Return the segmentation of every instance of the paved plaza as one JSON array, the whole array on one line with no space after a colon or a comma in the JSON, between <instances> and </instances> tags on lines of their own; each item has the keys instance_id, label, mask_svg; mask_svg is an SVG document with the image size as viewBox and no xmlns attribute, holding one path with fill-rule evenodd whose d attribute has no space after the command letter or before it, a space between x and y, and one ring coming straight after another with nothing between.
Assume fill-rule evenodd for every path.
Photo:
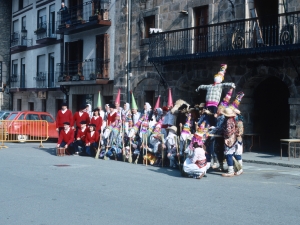
<instances>
[{"instance_id":1,"label":"paved plaza","mask_svg":"<svg viewBox=\"0 0 300 225\"><path fill-rule=\"evenodd\" d=\"M72 156L59 157L55 156L55 143L44 143L45 148L39 149L37 143L7 143L8 148L0 150L1 179L0 224L35 224L39 225L56 224L179 224L298 224L300 207L300 169L296 168L244 162L244 175L231 178L221 177L221 173L213 172L200 180L181 177L178 170L131 164L113 161L96 160L88 157ZM287 157L282 160L287 161Z\"/></svg>"}]
</instances>

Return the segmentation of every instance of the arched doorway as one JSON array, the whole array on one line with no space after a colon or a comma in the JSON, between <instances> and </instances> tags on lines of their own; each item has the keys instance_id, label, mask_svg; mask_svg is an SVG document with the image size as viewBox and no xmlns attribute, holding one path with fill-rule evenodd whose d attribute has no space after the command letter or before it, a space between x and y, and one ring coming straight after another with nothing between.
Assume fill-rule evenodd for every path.
<instances>
[{"instance_id":1,"label":"arched doorway","mask_svg":"<svg viewBox=\"0 0 300 225\"><path fill-rule=\"evenodd\" d=\"M254 93L254 115L253 119L254 127L254 132L261 133L261 151L266 151L274 153L280 153L280 139L285 138L289 138L289 132L290 116L288 100L290 94L286 84L277 77L273 76L268 78L262 82L255 88Z\"/></svg>"}]
</instances>

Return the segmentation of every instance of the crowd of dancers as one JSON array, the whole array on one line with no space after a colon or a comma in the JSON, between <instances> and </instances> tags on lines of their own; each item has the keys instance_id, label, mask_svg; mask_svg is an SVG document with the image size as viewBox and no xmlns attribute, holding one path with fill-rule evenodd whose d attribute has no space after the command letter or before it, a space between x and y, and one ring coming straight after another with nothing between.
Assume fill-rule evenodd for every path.
<instances>
[{"instance_id":1,"label":"crowd of dancers","mask_svg":"<svg viewBox=\"0 0 300 225\"><path fill-rule=\"evenodd\" d=\"M207 89L206 102L193 106L182 100L177 100L174 105L170 88L168 94L168 102L166 106L160 108L160 95L153 109L147 101L139 112L133 93L131 97L131 106L127 103L120 105L120 89L114 104L106 104L104 110L102 109L100 91L97 106L90 114L90 105L84 105L73 115L65 103L57 114L56 123L59 134L57 149L63 148L67 154L74 154L99 158L123 161L161 167L166 166L173 168L178 168L181 172L182 176L200 179L211 169L223 171L222 176L227 177L237 176L243 173L242 164L243 143L242 139L243 131L243 118L238 108L244 94L240 92L236 94L234 101L230 102L235 87L235 83L222 83L228 65L222 64L220 70L214 77L214 84L208 85L200 85L196 90ZM220 104L222 88L229 88L228 92ZM224 160L228 165L225 171Z\"/></svg>"}]
</instances>

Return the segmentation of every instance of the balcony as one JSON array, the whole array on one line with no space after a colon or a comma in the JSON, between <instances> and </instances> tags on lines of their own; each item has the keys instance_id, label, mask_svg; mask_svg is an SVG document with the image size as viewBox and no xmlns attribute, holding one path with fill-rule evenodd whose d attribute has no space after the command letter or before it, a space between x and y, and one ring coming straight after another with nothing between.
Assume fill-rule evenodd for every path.
<instances>
[{"instance_id":1,"label":"balcony","mask_svg":"<svg viewBox=\"0 0 300 225\"><path fill-rule=\"evenodd\" d=\"M149 62L164 62L180 60L187 60L212 57L225 56L232 56L261 53L268 53L295 50L300 49L300 11L282 14L274 16L253 18L209 25L190 28L152 34L150 38L149 47Z\"/></svg>"},{"instance_id":2,"label":"balcony","mask_svg":"<svg viewBox=\"0 0 300 225\"><path fill-rule=\"evenodd\" d=\"M19 32L15 32L11 34L11 51L24 51L27 47L28 46L32 45L30 44L31 42L28 45L28 41L30 41L32 40L27 39L27 32L23 32L17 33Z\"/></svg>"},{"instance_id":3,"label":"balcony","mask_svg":"<svg viewBox=\"0 0 300 225\"><path fill-rule=\"evenodd\" d=\"M92 1L86 2L80 5L77 5L73 7L69 8L68 12L60 11L57 16L58 20L57 23L57 27L56 34L64 34L66 35L78 33L84 31L90 30L106 26L111 26L111 21L109 20L108 11L110 0L94 0Z\"/></svg>"},{"instance_id":4,"label":"balcony","mask_svg":"<svg viewBox=\"0 0 300 225\"><path fill-rule=\"evenodd\" d=\"M36 43L39 44L46 44L54 42L56 40L55 25L54 23L49 23L43 22L45 23L38 24L38 27L34 32L36 36Z\"/></svg>"},{"instance_id":5,"label":"balcony","mask_svg":"<svg viewBox=\"0 0 300 225\"><path fill-rule=\"evenodd\" d=\"M70 62L62 64L63 63L58 63L57 66L56 74L58 85L71 85L94 84L107 84L109 81L109 60L107 60L96 58L98 59L89 59L82 61Z\"/></svg>"},{"instance_id":6,"label":"balcony","mask_svg":"<svg viewBox=\"0 0 300 225\"><path fill-rule=\"evenodd\" d=\"M32 79L35 80L36 86L35 84L35 88L39 89L52 88L56 88L55 80L54 75L54 73L42 72L37 72L36 76Z\"/></svg>"},{"instance_id":7,"label":"balcony","mask_svg":"<svg viewBox=\"0 0 300 225\"><path fill-rule=\"evenodd\" d=\"M13 88L25 88L25 74L19 75L15 74L12 74L9 79L10 83L10 87Z\"/></svg>"}]
</instances>

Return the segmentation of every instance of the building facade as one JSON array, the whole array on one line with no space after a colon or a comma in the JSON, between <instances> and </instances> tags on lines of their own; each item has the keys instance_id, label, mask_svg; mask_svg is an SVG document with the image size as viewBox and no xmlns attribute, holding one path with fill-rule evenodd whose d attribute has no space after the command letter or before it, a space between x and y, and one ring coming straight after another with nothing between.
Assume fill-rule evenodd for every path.
<instances>
[{"instance_id":1,"label":"building facade","mask_svg":"<svg viewBox=\"0 0 300 225\"><path fill-rule=\"evenodd\" d=\"M12 0L11 54L10 92L12 96L12 110L24 110L47 111L55 116L63 101L67 101L70 109L74 112L83 104L91 104L92 107L96 107L98 92L101 91L103 97L102 102L112 100L113 74L113 69L110 65L114 61L110 57L114 44L113 40L114 32L111 26L112 22L110 18L114 17L114 11L108 0L96 0L92 1L78 0L64 0L64 8L59 0Z\"/></svg>"},{"instance_id":2,"label":"building facade","mask_svg":"<svg viewBox=\"0 0 300 225\"><path fill-rule=\"evenodd\" d=\"M116 23L116 40L115 57L118 62L115 66L115 83L117 87L114 92L120 87L123 93L127 94L129 90L133 90L140 108L146 101L154 104L158 94L162 96L164 105L167 101L167 89L171 87L174 100L183 99L192 104L198 104L205 99L206 92L195 93L195 89L201 84L208 84L213 83L213 76L218 72L221 63L226 63L228 67L224 82L234 82L237 87L234 94L242 90L245 94L240 106L244 118L245 134L260 134L263 145L279 151L279 138L300 138L300 132L300 94L300 68L298 53L300 45L300 2L295 0L275 0L269 1L247 0L194 0L190 1L168 0L141 0L131 2L130 34L131 38L130 57L125 57L127 52L126 43L120 42L125 35L128 22L126 1L119 1L116 5L117 14ZM153 34L149 29L155 28ZM126 63L127 59L129 63L129 70ZM224 89L223 96L228 91Z\"/></svg>"}]
</instances>

